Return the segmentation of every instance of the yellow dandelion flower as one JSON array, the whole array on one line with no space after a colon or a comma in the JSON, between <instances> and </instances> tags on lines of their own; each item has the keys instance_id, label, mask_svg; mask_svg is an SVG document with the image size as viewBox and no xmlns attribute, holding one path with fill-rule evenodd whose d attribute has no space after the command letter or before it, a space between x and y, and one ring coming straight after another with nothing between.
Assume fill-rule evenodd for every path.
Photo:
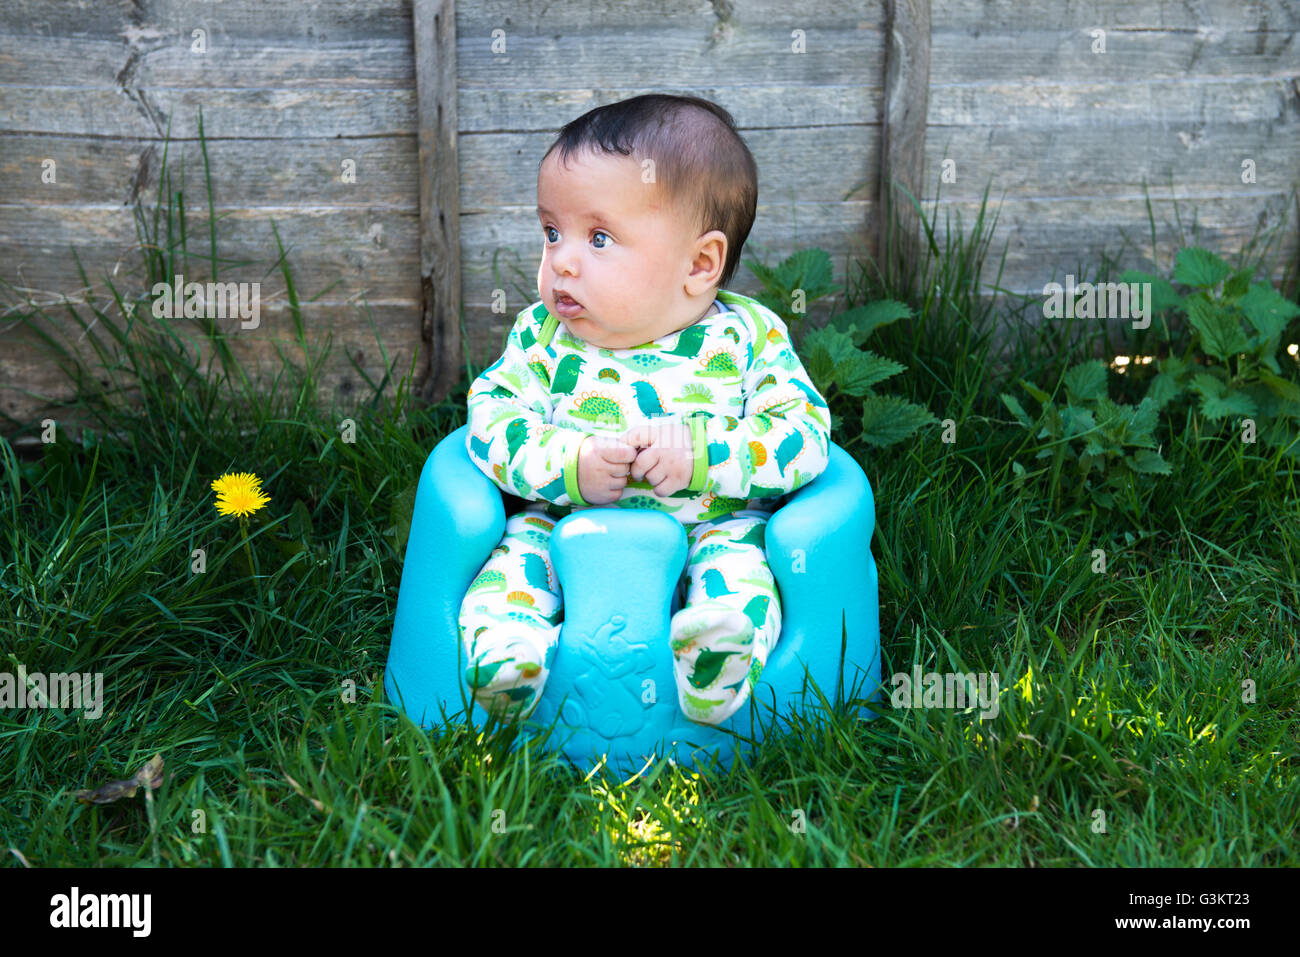
<instances>
[{"instance_id":1,"label":"yellow dandelion flower","mask_svg":"<svg viewBox=\"0 0 1300 957\"><path fill-rule=\"evenodd\" d=\"M244 489L255 492L260 490L261 479L254 473L226 473L211 483L211 487L219 496L227 494L237 489Z\"/></svg>"},{"instance_id":2,"label":"yellow dandelion flower","mask_svg":"<svg viewBox=\"0 0 1300 957\"><path fill-rule=\"evenodd\" d=\"M270 501L270 497L261 492L258 488L243 486L239 486L232 488L228 488L226 492L218 496L216 507L221 515L235 515L241 517L251 514L264 506Z\"/></svg>"}]
</instances>

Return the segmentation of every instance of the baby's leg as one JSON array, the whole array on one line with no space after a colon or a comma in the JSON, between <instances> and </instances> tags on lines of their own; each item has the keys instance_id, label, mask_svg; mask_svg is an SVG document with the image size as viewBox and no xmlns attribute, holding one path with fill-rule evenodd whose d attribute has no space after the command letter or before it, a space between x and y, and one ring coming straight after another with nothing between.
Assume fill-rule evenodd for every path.
<instances>
[{"instance_id":1,"label":"baby's leg","mask_svg":"<svg viewBox=\"0 0 1300 957\"><path fill-rule=\"evenodd\" d=\"M558 646L563 597L549 555L549 541L556 520L543 513L543 506L530 506L507 519L504 537L474 580L463 600L459 618L461 643L467 654L465 680L479 706L505 720L531 713L540 698Z\"/></svg>"},{"instance_id":2,"label":"baby's leg","mask_svg":"<svg viewBox=\"0 0 1300 957\"><path fill-rule=\"evenodd\" d=\"M764 548L764 533L768 517L746 513L688 527L688 584L686 604L671 620L671 642L680 703L684 714L693 721L715 725L727 719L745 704L780 633L781 611L775 581L767 565Z\"/></svg>"}]
</instances>

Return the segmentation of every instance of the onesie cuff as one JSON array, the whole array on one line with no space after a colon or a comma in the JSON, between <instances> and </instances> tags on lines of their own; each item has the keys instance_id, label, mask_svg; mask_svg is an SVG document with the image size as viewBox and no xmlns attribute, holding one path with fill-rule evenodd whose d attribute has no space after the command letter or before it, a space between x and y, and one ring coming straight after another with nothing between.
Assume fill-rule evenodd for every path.
<instances>
[{"instance_id":1,"label":"onesie cuff","mask_svg":"<svg viewBox=\"0 0 1300 957\"><path fill-rule=\"evenodd\" d=\"M565 491L573 504L579 506L586 506L590 505L580 496L578 478L578 454L583 441L589 436L585 433L577 432L575 440L571 440L569 447L564 456L563 465L563 472Z\"/></svg>"},{"instance_id":2,"label":"onesie cuff","mask_svg":"<svg viewBox=\"0 0 1300 957\"><path fill-rule=\"evenodd\" d=\"M686 420L691 430L694 465L688 490L694 492L704 492L707 483L708 463L709 458L707 436L705 427L706 421L704 416L696 415L690 417Z\"/></svg>"}]
</instances>

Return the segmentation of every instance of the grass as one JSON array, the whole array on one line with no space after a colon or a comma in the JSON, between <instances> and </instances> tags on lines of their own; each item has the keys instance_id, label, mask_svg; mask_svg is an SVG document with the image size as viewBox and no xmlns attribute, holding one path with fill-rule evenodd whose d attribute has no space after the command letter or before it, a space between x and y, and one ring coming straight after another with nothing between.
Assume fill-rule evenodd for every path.
<instances>
[{"instance_id":1,"label":"grass","mask_svg":"<svg viewBox=\"0 0 1300 957\"><path fill-rule=\"evenodd\" d=\"M1041 487L1015 488L1008 466L1031 442L996 400L1020 374L1055 383L1078 352L1022 349L1003 373L989 358L992 311L974 295L993 226L981 222L969 238L954 232L910 288L890 287L863 267L851 300L885 293L914 304L918 318L879 331L871 347L910 366L901 389L959 427L954 445L926 437L862 457L876 496L884 671L997 672L1000 714L982 723L973 710L888 708L872 723L813 711L749 765L691 773L661 761L630 780L581 772L525 743L512 753L510 728L479 734L457 726L432 739L381 698L412 488L428 450L463 421L466 380L439 406L419 407L398 369L352 409L324 409L314 400L321 357L308 355L295 308L300 355L286 355L278 388L255 390L226 347L236 331L124 313L121 293L73 321L101 346L107 386L54 335L55 319L34 305L27 314L80 384L73 413L95 427L21 456L1 442L0 672L102 671L106 713L97 721L68 710L0 710L0 762L8 783L0 814L0 847L11 866L821 865L1294 866L1300 817L1300 663L1297 659L1300 505L1295 474L1191 413L1160 421L1173 475L1143 492L1141 527L1089 510L1053 511ZM236 523L215 514L209 482L224 471L257 471L273 501L249 525L257 568L248 569ZM180 251L184 227L167 177L166 224L146 225L144 290L180 271L197 273L205 257ZM77 802L74 792L131 775L157 752L167 772L156 792L99 806ZM204 373L194 343L206 341L220 361ZM355 420L356 442L340 441L342 417ZM1081 342L1088 330L1069 327L1058 341ZM282 251L277 265L297 298ZM207 570L191 571L201 548Z\"/></svg>"}]
</instances>

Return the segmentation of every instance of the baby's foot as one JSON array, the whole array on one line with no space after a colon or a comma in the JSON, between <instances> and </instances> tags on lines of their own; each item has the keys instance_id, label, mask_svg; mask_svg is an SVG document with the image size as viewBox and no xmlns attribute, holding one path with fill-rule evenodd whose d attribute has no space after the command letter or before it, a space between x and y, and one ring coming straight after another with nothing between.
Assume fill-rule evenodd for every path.
<instances>
[{"instance_id":1,"label":"baby's foot","mask_svg":"<svg viewBox=\"0 0 1300 957\"><path fill-rule=\"evenodd\" d=\"M488 712L503 720L529 716L537 705L549 674L554 655L555 644L540 646L531 633L509 642L502 655L488 664L476 661L465 669L465 679L476 701ZM557 625L547 631L555 635L561 627Z\"/></svg>"},{"instance_id":2,"label":"baby's foot","mask_svg":"<svg viewBox=\"0 0 1300 957\"><path fill-rule=\"evenodd\" d=\"M697 722L716 725L732 715L746 700L749 688L747 679L753 657L755 625L748 616L719 602L705 602L684 608L673 617L670 630L676 680L681 708L686 717Z\"/></svg>"}]
</instances>

